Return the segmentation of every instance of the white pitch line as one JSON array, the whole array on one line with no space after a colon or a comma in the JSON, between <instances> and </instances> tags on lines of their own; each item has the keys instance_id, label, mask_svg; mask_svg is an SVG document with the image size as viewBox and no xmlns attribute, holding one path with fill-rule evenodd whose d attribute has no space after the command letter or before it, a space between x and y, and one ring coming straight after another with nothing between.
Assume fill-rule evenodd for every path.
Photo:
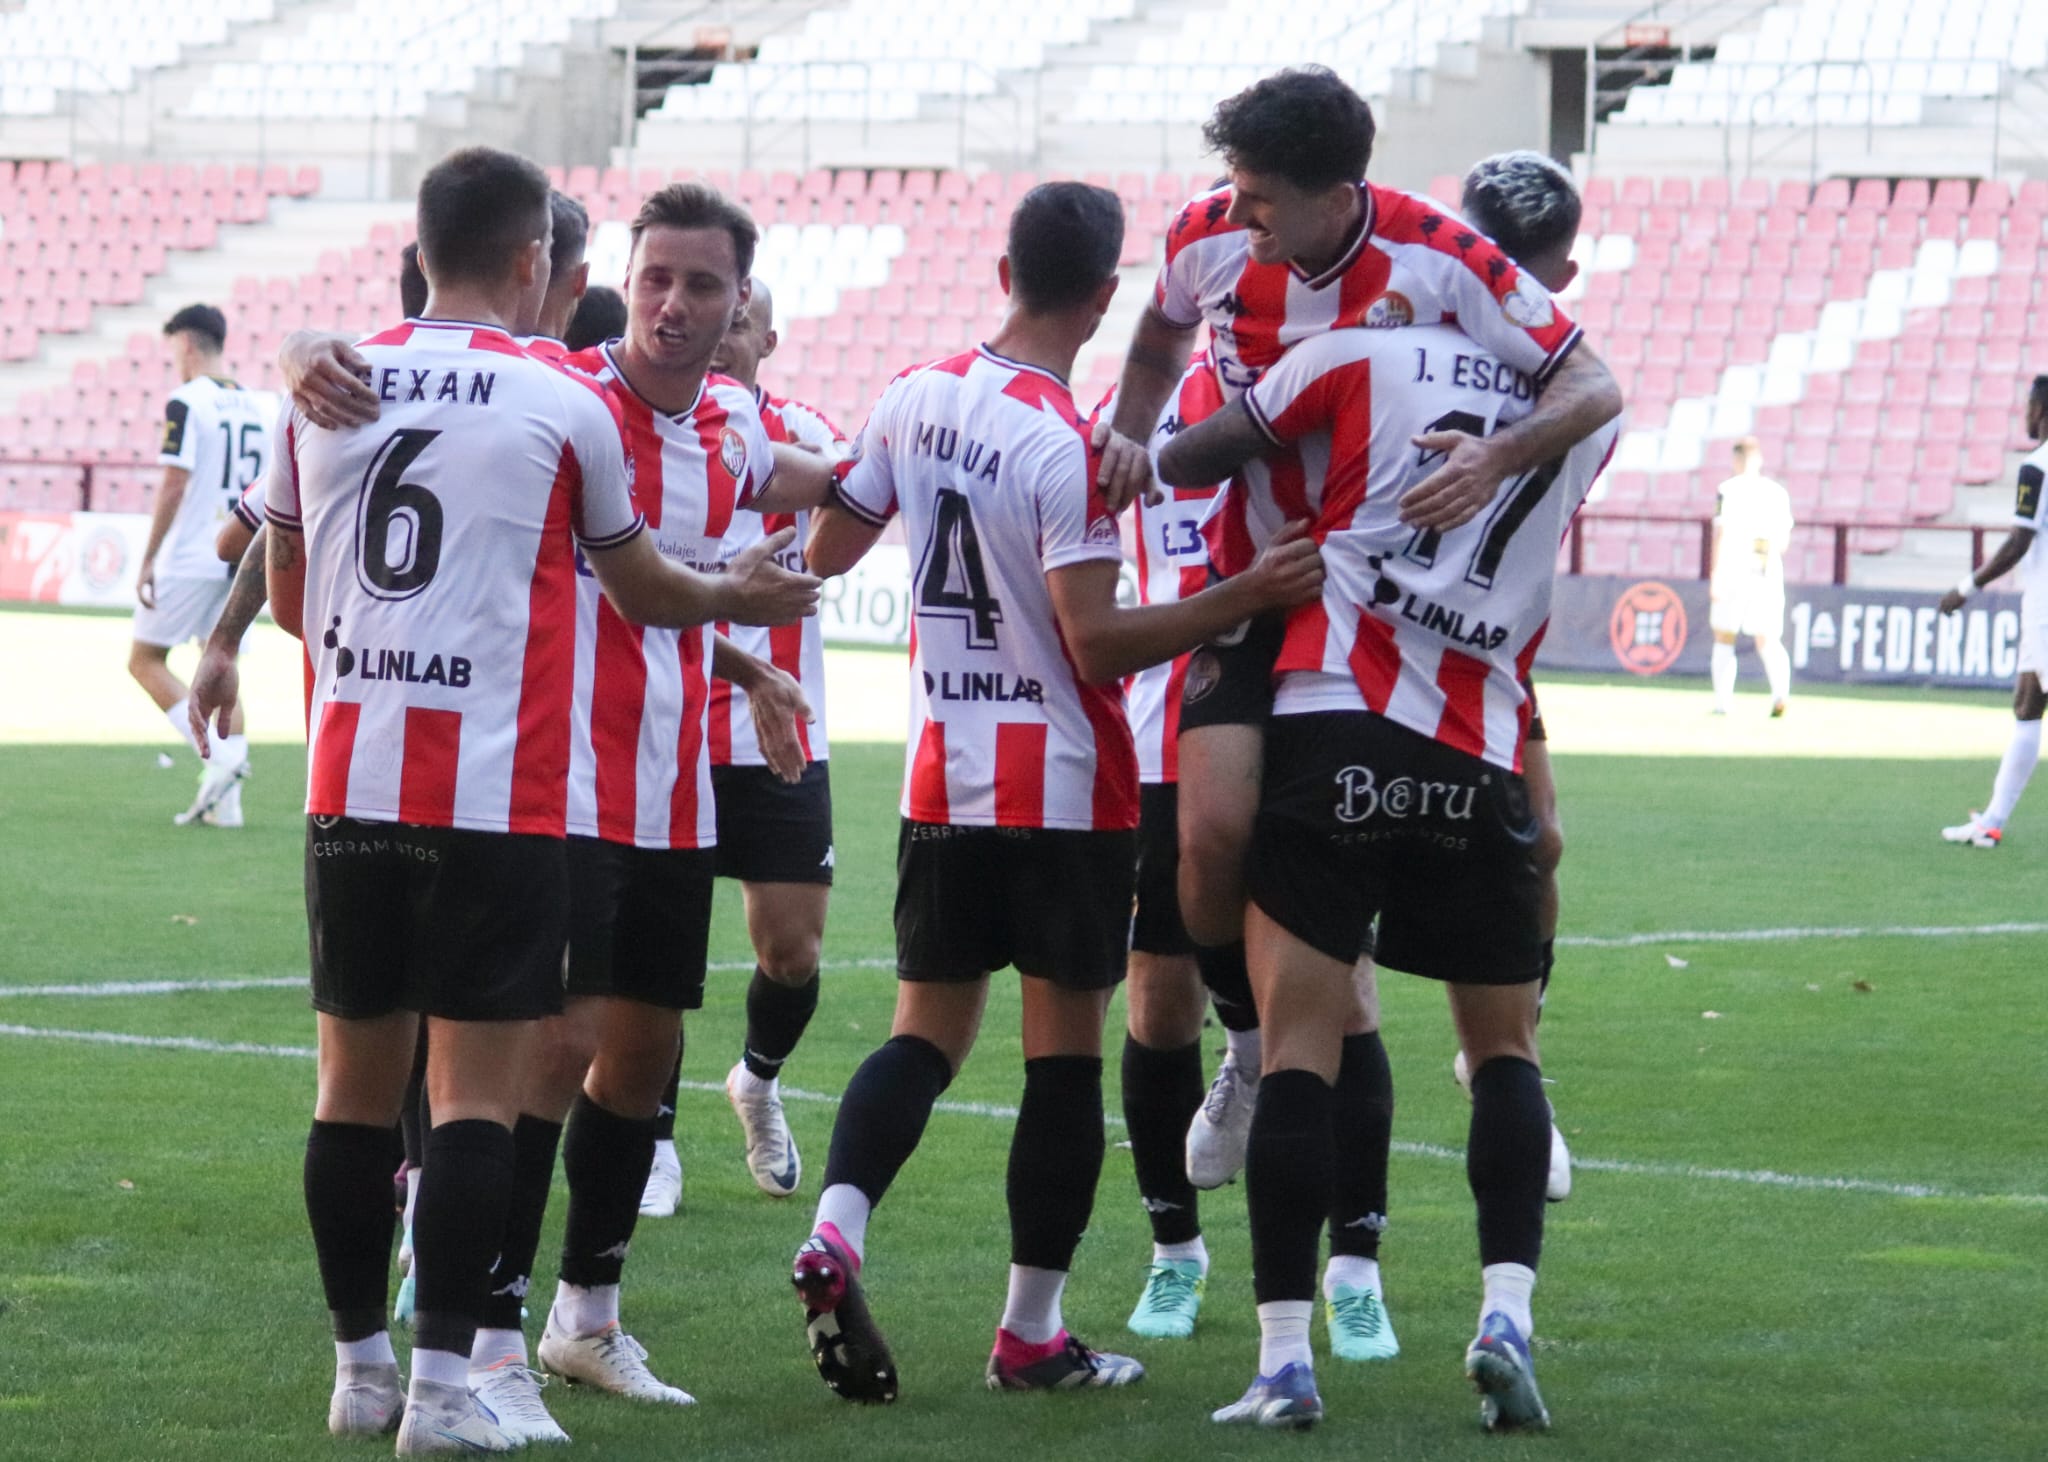
<instances>
[{"instance_id":1,"label":"white pitch line","mask_svg":"<svg viewBox=\"0 0 2048 1462\"><path fill-rule=\"evenodd\" d=\"M1712 1183L1727 1183L1811 1192L1845 1192L1887 1197L1924 1198L2048 1207L2048 1194L1991 1194L1966 1192L1925 1184L1898 1183L1871 1179L1788 1174L1767 1170L1747 1170L1574 1156L1575 1170ZM143 1036L117 1032L61 1029L0 1024L0 1036L215 1054L251 1055L309 1060L317 1055L312 1047L217 1041L192 1037ZM934 1106L937 1112L1012 1121L1019 1114L1013 1105L941 1101ZM1392 1144L1393 1153L1450 1161L1464 1161L1464 1151L1436 1144L1397 1141ZM782 1098L799 1103L838 1106L838 1096L783 1086ZM725 1094L723 1084L685 1080L680 1089L707 1094ZM1116 1114L1106 1114L1107 1123L1121 1127L1123 1119Z\"/></svg>"},{"instance_id":2,"label":"white pitch line","mask_svg":"<svg viewBox=\"0 0 2048 1462\"><path fill-rule=\"evenodd\" d=\"M1899 938L1930 939L2048 933L2048 922L2004 922L1980 925L1791 927L1767 929L1705 931L1660 931L1617 936L1559 936L1555 942L1558 946L1593 948L1630 948L1665 944L1779 942L1816 939Z\"/></svg>"}]
</instances>

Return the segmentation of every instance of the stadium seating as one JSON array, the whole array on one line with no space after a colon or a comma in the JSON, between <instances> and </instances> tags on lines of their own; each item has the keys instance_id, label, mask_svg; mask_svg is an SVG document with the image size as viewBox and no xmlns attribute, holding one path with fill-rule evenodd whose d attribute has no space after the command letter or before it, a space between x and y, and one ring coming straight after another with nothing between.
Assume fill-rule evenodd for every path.
<instances>
[{"instance_id":1,"label":"stadium seating","mask_svg":"<svg viewBox=\"0 0 2048 1462\"><path fill-rule=\"evenodd\" d=\"M2048 185L1928 181L1796 184L1634 177L1591 181L1570 306L1622 382L1632 414L1616 463L1597 490L1583 547L1587 567L1681 576L1698 572L1698 519L1711 511L1733 438L1754 433L1805 523L1934 521L1953 512L1956 486L2004 478L2007 451L2020 446L2018 400L2031 371L2020 344L2048 329L2048 301L2035 298ZM775 287L782 344L764 374L776 390L810 401L851 430L895 370L987 333L1001 311L993 267L1013 202L1038 181L1035 174L815 170L708 175L749 207L764 228L756 271ZM0 347L32 353L35 330L76 325L96 300L132 297L165 248L204 246L219 219L261 216L269 197L311 186L283 170L63 169L0 168L0 292ZM93 504L117 508L142 503L155 472L112 465L150 461L169 369L157 338L138 333L119 357L77 366L69 389L23 397L13 420L0 420L0 505L77 505L80 463L93 464ZM240 279L230 297L231 361L251 384L274 389L276 344L295 327L361 331L396 316L396 258L407 228L391 223L332 246L301 276ZM600 274L623 267L625 222L668 171L574 168L552 178L591 207ZM1155 260L1162 229L1201 176L1133 174L1094 177L1124 197L1130 228L1127 264ZM1833 535L1817 529L1795 543L1794 575L1830 575ZM1107 350L1075 387L1084 411L1112 384L1118 361ZM1888 532L1858 528L1856 551L1883 551ZM1601 522L1642 513L1692 522ZM1457 180L1443 177L1430 191L1453 200Z\"/></svg>"},{"instance_id":2,"label":"stadium seating","mask_svg":"<svg viewBox=\"0 0 2048 1462\"><path fill-rule=\"evenodd\" d=\"M138 74L178 62L184 49L223 43L236 23L270 18L276 12L276 0L154 0L144 7L129 0L26 0L0 11L0 115L43 116L57 111L61 94L122 92L134 87Z\"/></svg>"},{"instance_id":3,"label":"stadium seating","mask_svg":"<svg viewBox=\"0 0 2048 1462\"><path fill-rule=\"evenodd\" d=\"M218 64L184 109L190 116L337 119L418 116L433 93L468 93L482 68L518 66L526 46L565 42L572 21L606 18L617 11L617 0L496 0L492 5L440 8L396 0L356 0L347 11L314 14L302 35L264 40L258 62Z\"/></svg>"},{"instance_id":4,"label":"stadium seating","mask_svg":"<svg viewBox=\"0 0 2048 1462\"><path fill-rule=\"evenodd\" d=\"M1622 125L1753 124L1911 127L1929 116L1929 102L1991 98L1999 93L2003 70L2032 71L2048 65L2048 14L2005 0L1868 0L1855 4L1780 4L1761 11L1755 28L1723 36L1713 60L1678 65L1666 86L1638 86L1611 121Z\"/></svg>"}]
</instances>

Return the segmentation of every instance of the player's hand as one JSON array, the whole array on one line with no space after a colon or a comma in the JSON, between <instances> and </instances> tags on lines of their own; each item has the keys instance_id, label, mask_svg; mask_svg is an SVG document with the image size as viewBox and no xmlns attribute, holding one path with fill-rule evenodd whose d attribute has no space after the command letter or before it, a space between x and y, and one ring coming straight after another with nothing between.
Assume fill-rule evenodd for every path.
<instances>
[{"instance_id":1,"label":"player's hand","mask_svg":"<svg viewBox=\"0 0 2048 1462\"><path fill-rule=\"evenodd\" d=\"M209 641L204 648L189 689L188 722L202 758L210 757L211 743L208 734L209 720L215 722L219 737L229 736L231 717L238 701L239 673L236 654Z\"/></svg>"},{"instance_id":2,"label":"player's hand","mask_svg":"<svg viewBox=\"0 0 2048 1462\"><path fill-rule=\"evenodd\" d=\"M287 338L279 350L279 363L283 382L296 407L315 425L329 430L370 424L379 417L378 397L368 384L369 362L343 340L300 330Z\"/></svg>"},{"instance_id":3,"label":"player's hand","mask_svg":"<svg viewBox=\"0 0 2048 1462\"><path fill-rule=\"evenodd\" d=\"M815 714L804 696L799 681L773 665L762 664L752 683L745 687L758 742L769 769L784 783L795 784L803 775L807 761L796 727L815 721Z\"/></svg>"},{"instance_id":4,"label":"player's hand","mask_svg":"<svg viewBox=\"0 0 2048 1462\"><path fill-rule=\"evenodd\" d=\"M1306 523L1298 520L1287 523L1270 541L1244 576L1265 609L1287 609L1319 598L1326 575L1319 546L1309 535Z\"/></svg>"},{"instance_id":5,"label":"player's hand","mask_svg":"<svg viewBox=\"0 0 2048 1462\"><path fill-rule=\"evenodd\" d=\"M1426 453L1444 453L1445 459L1435 472L1405 494L1400 504L1400 521L1409 526L1447 532L1471 520L1491 502L1507 474L1500 470L1485 439L1459 431L1436 431L1413 437L1412 444Z\"/></svg>"},{"instance_id":6,"label":"player's hand","mask_svg":"<svg viewBox=\"0 0 2048 1462\"><path fill-rule=\"evenodd\" d=\"M1967 602L1962 594L1954 588L1944 593L1938 604L1938 612L1945 616L1956 612Z\"/></svg>"},{"instance_id":7,"label":"player's hand","mask_svg":"<svg viewBox=\"0 0 2048 1462\"><path fill-rule=\"evenodd\" d=\"M145 560L140 569L136 586L136 595L142 606L153 610L156 606L156 597L154 579L154 560Z\"/></svg>"},{"instance_id":8,"label":"player's hand","mask_svg":"<svg viewBox=\"0 0 2048 1462\"><path fill-rule=\"evenodd\" d=\"M1150 454L1145 445L1117 431L1105 416L1095 422L1091 435L1091 445L1100 455L1097 482L1098 490L1112 515L1119 514L1142 494L1147 505L1157 505L1165 499L1157 483Z\"/></svg>"},{"instance_id":9,"label":"player's hand","mask_svg":"<svg viewBox=\"0 0 2048 1462\"><path fill-rule=\"evenodd\" d=\"M732 559L727 576L729 611L719 616L736 623L760 626L776 626L795 622L815 614L821 581L808 573L794 572L777 563L774 557L794 541L795 529L789 526L751 546Z\"/></svg>"}]
</instances>

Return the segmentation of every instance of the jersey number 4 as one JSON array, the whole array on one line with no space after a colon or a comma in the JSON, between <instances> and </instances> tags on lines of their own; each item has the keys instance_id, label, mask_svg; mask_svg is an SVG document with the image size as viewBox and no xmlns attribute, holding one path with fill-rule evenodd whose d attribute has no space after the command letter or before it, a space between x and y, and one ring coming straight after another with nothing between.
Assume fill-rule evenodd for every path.
<instances>
[{"instance_id":1,"label":"jersey number 4","mask_svg":"<svg viewBox=\"0 0 2048 1462\"><path fill-rule=\"evenodd\" d=\"M1487 518L1480 524L1481 535L1465 575L1466 581L1481 589L1490 589L1510 541L1554 483L1563 466L1562 458L1542 465L1508 484L1507 492L1499 496ZM1433 566L1442 543L1443 533L1434 529L1418 529L1404 550L1404 557L1425 567ZM1482 437L1488 434L1488 422L1470 413L1453 410L1428 425L1426 432L1456 431Z\"/></svg>"},{"instance_id":2,"label":"jersey number 4","mask_svg":"<svg viewBox=\"0 0 2048 1462\"><path fill-rule=\"evenodd\" d=\"M934 521L918 576L918 603L920 610L942 618L961 620L967 648L993 650L998 646L996 626L1003 622L1000 601L989 593L987 575L968 497L954 489L942 488L937 493Z\"/></svg>"},{"instance_id":3,"label":"jersey number 4","mask_svg":"<svg viewBox=\"0 0 2048 1462\"><path fill-rule=\"evenodd\" d=\"M420 593L437 573L443 533L443 506L426 487L404 481L404 475L440 432L426 429L403 429L394 433L378 450L365 473L357 504L356 561L359 582L370 595L384 600L402 600Z\"/></svg>"}]
</instances>

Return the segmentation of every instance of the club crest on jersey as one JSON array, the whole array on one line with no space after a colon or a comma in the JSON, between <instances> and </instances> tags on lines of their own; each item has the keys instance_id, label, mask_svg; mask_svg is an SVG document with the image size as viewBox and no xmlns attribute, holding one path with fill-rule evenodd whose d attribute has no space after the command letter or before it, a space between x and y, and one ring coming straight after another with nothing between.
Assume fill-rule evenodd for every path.
<instances>
[{"instance_id":1,"label":"club crest on jersey","mask_svg":"<svg viewBox=\"0 0 2048 1462\"><path fill-rule=\"evenodd\" d=\"M1088 544L1100 546L1120 544L1120 533L1115 519L1106 515L1095 518L1087 524L1083 540Z\"/></svg>"},{"instance_id":2,"label":"club crest on jersey","mask_svg":"<svg viewBox=\"0 0 2048 1462\"><path fill-rule=\"evenodd\" d=\"M1221 666L1218 657L1209 649L1199 649L1190 656L1183 684L1183 704L1193 704L1203 699L1213 692L1221 680Z\"/></svg>"},{"instance_id":3,"label":"club crest on jersey","mask_svg":"<svg viewBox=\"0 0 2048 1462\"><path fill-rule=\"evenodd\" d=\"M1365 328L1396 328L1412 325L1416 319L1412 302L1403 294L1397 291L1389 291L1372 302L1361 322Z\"/></svg>"},{"instance_id":4,"label":"club crest on jersey","mask_svg":"<svg viewBox=\"0 0 2048 1462\"><path fill-rule=\"evenodd\" d=\"M747 446L739 432L729 426L721 431L719 450L719 459L726 472L735 479L739 479L744 473L747 463Z\"/></svg>"},{"instance_id":5,"label":"club crest on jersey","mask_svg":"<svg viewBox=\"0 0 2048 1462\"><path fill-rule=\"evenodd\" d=\"M1547 290L1531 276L1525 273L1519 276L1513 288L1502 301L1502 311L1510 321L1526 329L1543 329L1553 324L1556 317L1554 304Z\"/></svg>"}]
</instances>

